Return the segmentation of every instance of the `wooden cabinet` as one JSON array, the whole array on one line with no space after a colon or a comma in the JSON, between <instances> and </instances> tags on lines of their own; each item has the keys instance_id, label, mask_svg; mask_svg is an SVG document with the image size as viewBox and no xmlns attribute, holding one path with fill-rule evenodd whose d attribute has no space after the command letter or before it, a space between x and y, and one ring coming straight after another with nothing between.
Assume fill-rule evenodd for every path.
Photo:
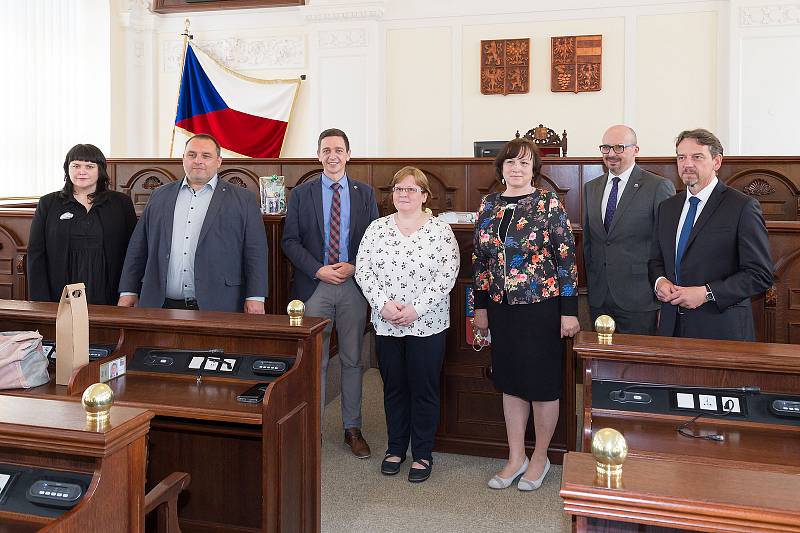
<instances>
[{"instance_id":1,"label":"wooden cabinet","mask_svg":"<svg viewBox=\"0 0 800 533\"><path fill-rule=\"evenodd\" d=\"M68 387L51 383L29 390L4 391L6 395L77 401L86 386L100 380L100 365L125 355L128 368L127 374L107 382L115 392L116 405L148 409L155 414L148 439L147 489L176 470L191 474L191 484L179 499L178 515L183 532L318 532L320 528L320 377L321 333L328 321L306 316L301 326L290 326L288 316L264 316L214 312L89 306L90 342L111 344L117 348L111 356L92 362L75 372ZM136 349L143 347L195 352L214 348L239 357L238 365L247 365L264 356L274 356L289 361L290 369L278 378L247 379L211 373L135 370ZM0 301L0 322L8 329L38 329L47 340L55 338L56 303ZM262 404L249 404L236 401L238 394L261 380L270 382Z\"/></svg>"},{"instance_id":2,"label":"wooden cabinet","mask_svg":"<svg viewBox=\"0 0 800 533\"><path fill-rule=\"evenodd\" d=\"M119 406L112 407L108 426L98 429L87 426L85 411L79 403L72 401L0 396L0 471L18 470L0 501L0 531L63 533L127 533L144 531L144 502L146 437L153 414L142 409ZM38 479L67 480L81 486L83 495L74 508L60 512L53 508L29 503L25 496L31 482Z\"/></svg>"},{"instance_id":3,"label":"wooden cabinet","mask_svg":"<svg viewBox=\"0 0 800 533\"><path fill-rule=\"evenodd\" d=\"M594 333L580 332L573 345L583 368L582 444L585 451L589 449L595 431L608 426L622 432L629 446L629 456L623 468L622 486L611 488L595 479L594 458L585 454L567 454L561 488L567 512L579 516L578 531L657 531L664 527L703 531L800 531L800 506L796 496L800 488L800 418L774 411L774 400L800 398L800 352L795 345L620 335L614 335L612 343L600 343ZM738 397L738 411L726 413L717 400L717 410L701 410L699 396ZM638 403L615 400L614 390L647 393L647 400ZM706 413L687 429L690 434L712 438L691 438L678 433L677 428L700 412ZM678 392L693 397L694 408L681 407L674 401ZM648 525L637 529L618 522Z\"/></svg>"}]
</instances>

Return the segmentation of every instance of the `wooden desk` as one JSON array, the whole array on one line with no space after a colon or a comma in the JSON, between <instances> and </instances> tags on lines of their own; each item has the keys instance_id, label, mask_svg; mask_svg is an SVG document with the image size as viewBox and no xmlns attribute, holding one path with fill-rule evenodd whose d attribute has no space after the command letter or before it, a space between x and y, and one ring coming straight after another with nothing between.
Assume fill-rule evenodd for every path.
<instances>
[{"instance_id":1,"label":"wooden desk","mask_svg":"<svg viewBox=\"0 0 800 533\"><path fill-rule=\"evenodd\" d=\"M584 454L569 454L562 484L566 512L595 519L578 521L592 531L633 530L597 522L597 518L705 531L799 531L800 523L800 419L775 415L768 407L777 398L800 399L800 350L794 345L654 337L614 334L612 344L598 343L595 333L581 332L573 345L583 366L583 450L589 450L594 432L606 426L622 431L629 445L629 458L623 469L624 490L595 489L589 479L594 477L594 460ZM720 411L701 417L690 431L699 435L721 435L724 440L710 440L685 437L676 430L700 410L680 409L672 400L676 392L740 398L743 412L724 415ZM613 389L649 393L651 402L641 404L612 400ZM737 387L759 387L758 395L731 390Z\"/></svg>"},{"instance_id":2,"label":"wooden desk","mask_svg":"<svg viewBox=\"0 0 800 533\"><path fill-rule=\"evenodd\" d=\"M289 371L271 382L262 404L242 404L235 399L238 394L259 381L220 376L204 376L199 384L194 375L166 374L129 370L127 374L108 383L115 392L117 405L147 408L154 412L149 439L148 487L175 471L189 472L193 481L180 499L179 516L183 532L202 531L258 532L320 531L320 406L319 369L321 333L328 321L307 317L301 326L290 326L288 316L262 316L227 313L89 306L90 343L112 343L118 347L112 356L90 363L74 374L69 386L56 386L53 382L31 390L6 391L6 394L44 398L63 398L77 401L84 387L99 380L100 365L124 354L129 364L138 347L195 350L216 348L254 360L259 355L280 355L294 362ZM56 304L0 300L0 322L8 329L38 329L45 338L54 339Z\"/></svg>"},{"instance_id":3,"label":"wooden desk","mask_svg":"<svg viewBox=\"0 0 800 533\"><path fill-rule=\"evenodd\" d=\"M80 404L75 402L4 396L0 396L0 464L46 470L57 475L67 473L84 474L91 479L82 498L75 507L55 518L49 509L29 504L28 512L10 512L8 499L0 505L0 531L64 533L144 532L144 501L146 437L153 414L139 409L117 406L112 407L108 426L102 429L87 428L85 412ZM26 489L19 480L9 489L17 489L17 496Z\"/></svg>"},{"instance_id":4,"label":"wooden desk","mask_svg":"<svg viewBox=\"0 0 800 533\"><path fill-rule=\"evenodd\" d=\"M636 524L700 531L732 531L746 533L765 531L800 532L800 475L683 461L679 457L656 459L630 457L623 466L623 486L619 488L607 488L594 480L595 462L591 454L571 452L566 456L563 469L561 494L566 512L580 516L576 524L578 531L642 531ZM612 517L612 525L606 523Z\"/></svg>"}]
</instances>

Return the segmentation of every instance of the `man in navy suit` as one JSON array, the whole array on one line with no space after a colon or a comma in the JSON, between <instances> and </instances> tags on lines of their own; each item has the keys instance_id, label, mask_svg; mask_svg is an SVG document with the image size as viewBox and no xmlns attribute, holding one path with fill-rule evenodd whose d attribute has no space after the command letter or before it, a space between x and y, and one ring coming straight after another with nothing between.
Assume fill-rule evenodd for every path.
<instances>
[{"instance_id":1,"label":"man in navy suit","mask_svg":"<svg viewBox=\"0 0 800 533\"><path fill-rule=\"evenodd\" d=\"M755 199L725 185L715 176L722 163L723 149L719 139L706 129L681 132L676 141L678 173L687 190L660 203L649 267L649 278L661 303L659 334L667 336L737 340L756 340L750 298L767 290L773 283L773 269L766 227L759 204Z\"/></svg>"},{"instance_id":2,"label":"man in navy suit","mask_svg":"<svg viewBox=\"0 0 800 533\"><path fill-rule=\"evenodd\" d=\"M267 242L258 200L253 193L219 179L217 172L222 162L219 144L213 136L199 133L187 141L183 157L185 178L159 187L152 194L130 240L119 286L120 293L119 306L162 307L167 308L237 312L265 314L264 300L267 295Z\"/></svg>"},{"instance_id":3,"label":"man in navy suit","mask_svg":"<svg viewBox=\"0 0 800 533\"><path fill-rule=\"evenodd\" d=\"M328 318L332 323L324 330L321 368L321 402L324 409L330 336L333 323L337 328L338 350L341 366L341 403L345 442L358 458L370 457L370 449L361 432L361 403L362 387L361 348L367 313L367 303L353 277L359 244L369 224L379 216L374 192L370 186L346 176L346 164L350 157L349 140L343 131L329 128L320 134L318 142L318 157L323 166L321 177L311 179L295 187L289 197L282 241L283 252L295 268L291 296L304 301L307 315Z\"/></svg>"}]
</instances>

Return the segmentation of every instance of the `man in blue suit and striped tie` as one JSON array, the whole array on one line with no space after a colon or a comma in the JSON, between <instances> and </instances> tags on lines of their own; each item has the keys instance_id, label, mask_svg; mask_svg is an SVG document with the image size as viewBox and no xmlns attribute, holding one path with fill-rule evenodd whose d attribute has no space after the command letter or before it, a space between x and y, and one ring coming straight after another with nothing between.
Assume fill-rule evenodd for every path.
<instances>
[{"instance_id":1,"label":"man in blue suit and striped tie","mask_svg":"<svg viewBox=\"0 0 800 533\"><path fill-rule=\"evenodd\" d=\"M284 253L294 267L292 297L303 300L306 306L306 315L327 318L333 322L324 330L321 378L321 403L324 410L330 335L333 323L337 328L338 354L341 365L341 403L345 443L358 458L370 457L370 449L361 432L362 419L361 412L362 372L360 357L368 305L353 277L359 244L369 224L378 217L378 209L373 190L370 186L347 176L346 165L350 158L349 140L344 132L338 129L328 129L321 133L318 142L318 157L323 167L322 175L311 179L295 187L290 193L282 240Z\"/></svg>"},{"instance_id":2,"label":"man in blue suit and striped tie","mask_svg":"<svg viewBox=\"0 0 800 533\"><path fill-rule=\"evenodd\" d=\"M656 223L656 231L649 263L649 277L661 305L659 334L668 336L738 340L756 340L750 298L767 290L773 283L771 258L767 231L759 204L755 199L727 186L718 179L716 173L721 166L723 149L719 139L707 130L697 129L680 133L676 141L678 174L687 189L661 203Z\"/></svg>"}]
</instances>

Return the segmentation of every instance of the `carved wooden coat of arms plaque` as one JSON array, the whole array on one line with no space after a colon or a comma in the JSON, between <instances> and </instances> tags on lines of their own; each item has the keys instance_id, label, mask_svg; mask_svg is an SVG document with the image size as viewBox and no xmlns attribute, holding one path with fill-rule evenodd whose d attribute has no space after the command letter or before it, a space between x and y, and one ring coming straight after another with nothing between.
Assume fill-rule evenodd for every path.
<instances>
[{"instance_id":1,"label":"carved wooden coat of arms plaque","mask_svg":"<svg viewBox=\"0 0 800 533\"><path fill-rule=\"evenodd\" d=\"M551 92L575 92L600 91L602 87L602 35L587 35L583 36L571 36L551 37Z\"/></svg>"},{"instance_id":2,"label":"carved wooden coat of arms plaque","mask_svg":"<svg viewBox=\"0 0 800 533\"><path fill-rule=\"evenodd\" d=\"M481 93L486 95L501 94L521 94L529 92L530 69L530 39L486 40L481 40Z\"/></svg>"}]
</instances>

